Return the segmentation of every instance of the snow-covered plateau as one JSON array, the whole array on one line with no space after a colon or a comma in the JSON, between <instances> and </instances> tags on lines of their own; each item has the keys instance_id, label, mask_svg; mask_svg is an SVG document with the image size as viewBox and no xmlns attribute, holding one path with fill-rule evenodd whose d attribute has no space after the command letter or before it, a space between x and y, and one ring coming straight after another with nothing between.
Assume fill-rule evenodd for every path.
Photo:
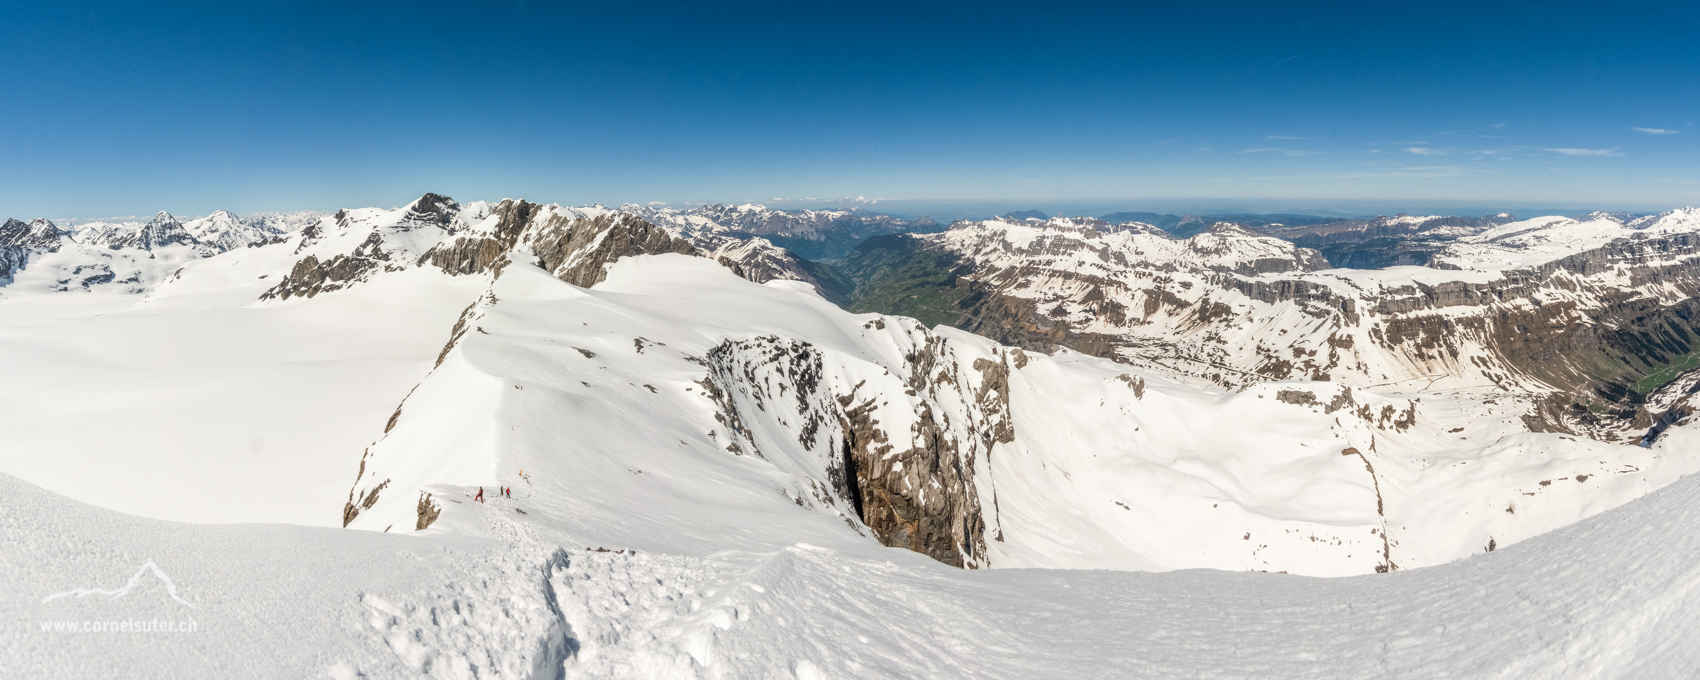
<instances>
[{"instance_id":1,"label":"snow-covered plateau","mask_svg":"<svg viewBox=\"0 0 1700 680\"><path fill-rule=\"evenodd\" d=\"M1679 328L1627 350L1606 334L1528 349L1531 318L1575 328L1678 313L1697 297L1700 219L1692 209L1631 221L1601 215L1499 222L1451 241L1432 267L1332 270L1317 253L1225 224L1185 240L1144 225L1072 219L964 221L915 243L956 259L977 323L929 326L906 316L848 312L824 297L820 269L765 238L676 212L454 200L431 193L400 209L348 209L294 225L228 214L68 232L44 220L0 226L0 429L0 565L5 575L2 677L1288 677L1677 678L1700 674L1700 426L1700 372L1677 360L1641 378L1635 396L1599 390L1682 341Z\"/></svg>"}]
</instances>

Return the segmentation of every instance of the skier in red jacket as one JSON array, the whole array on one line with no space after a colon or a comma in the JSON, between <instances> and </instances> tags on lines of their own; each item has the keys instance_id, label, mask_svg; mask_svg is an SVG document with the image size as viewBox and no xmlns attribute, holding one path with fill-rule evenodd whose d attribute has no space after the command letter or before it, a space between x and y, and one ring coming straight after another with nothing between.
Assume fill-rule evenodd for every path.
<instances>
[{"instance_id":1,"label":"skier in red jacket","mask_svg":"<svg viewBox=\"0 0 1700 680\"><path fill-rule=\"evenodd\" d=\"M483 490L480 486L475 499L476 500L481 503L484 501L483 494Z\"/></svg>"}]
</instances>

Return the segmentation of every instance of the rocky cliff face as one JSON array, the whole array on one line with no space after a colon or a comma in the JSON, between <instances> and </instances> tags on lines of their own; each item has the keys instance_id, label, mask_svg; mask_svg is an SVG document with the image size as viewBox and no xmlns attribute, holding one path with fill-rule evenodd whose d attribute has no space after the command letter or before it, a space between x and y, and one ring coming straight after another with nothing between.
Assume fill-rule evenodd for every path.
<instances>
[{"instance_id":1,"label":"rocky cliff face","mask_svg":"<svg viewBox=\"0 0 1700 680\"><path fill-rule=\"evenodd\" d=\"M523 246L529 249L551 273L565 281L584 287L591 287L605 276L604 266L623 256L667 253L698 254L690 243L633 215L607 211L578 211L509 200L493 207L490 220L433 246L419 261L458 275L488 272L516 247Z\"/></svg>"},{"instance_id":2,"label":"rocky cliff face","mask_svg":"<svg viewBox=\"0 0 1700 680\"><path fill-rule=\"evenodd\" d=\"M909 348L895 385L835 385L825 378L824 365L833 361L808 343L774 336L723 342L705 357L710 374L701 384L717 408L718 436L730 453L763 457L763 432L787 432L817 457L833 492L885 545L910 549L955 566L973 568L986 565L987 523L984 514L990 503L975 487L976 468L985 466L993 445L1015 440L1009 405L1007 355L964 361L945 340L906 320L901 331Z\"/></svg>"},{"instance_id":3,"label":"rocky cliff face","mask_svg":"<svg viewBox=\"0 0 1700 680\"><path fill-rule=\"evenodd\" d=\"M27 265L31 255L38 253L57 252L65 235L49 221L44 219L37 219L27 223L14 219L8 219L0 228L0 285L8 283Z\"/></svg>"},{"instance_id":4,"label":"rocky cliff face","mask_svg":"<svg viewBox=\"0 0 1700 680\"><path fill-rule=\"evenodd\" d=\"M260 296L261 300L301 297L311 298L321 293L334 291L368 279L375 272L401 269L403 264L392 259L393 249L387 248L382 233L374 231L348 254L338 254L322 261L315 255L309 254L297 262L280 282Z\"/></svg>"}]
</instances>

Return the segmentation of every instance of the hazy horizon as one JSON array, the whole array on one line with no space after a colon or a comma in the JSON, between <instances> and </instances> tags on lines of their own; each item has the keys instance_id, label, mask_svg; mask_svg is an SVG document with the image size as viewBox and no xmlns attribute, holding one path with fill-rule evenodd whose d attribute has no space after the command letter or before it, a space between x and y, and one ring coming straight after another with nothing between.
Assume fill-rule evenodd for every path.
<instances>
[{"instance_id":1,"label":"hazy horizon","mask_svg":"<svg viewBox=\"0 0 1700 680\"><path fill-rule=\"evenodd\" d=\"M981 219L1017 211L1038 210L1052 217L1101 216L1118 212L1145 212L1180 215L1266 215L1284 214L1351 219L1403 213L1452 216L1476 216L1509 213L1521 218L1551 215L1575 215L1598 211L1653 214L1689 206L1685 205L1628 205L1602 202L1548 203L1523 203L1511 201L1497 203L1413 201L1392 199L1353 201L1282 199L1149 199L1141 201L1106 199L1072 201L948 199L849 199L824 200L713 200L676 202L651 201L638 203L658 208L686 209L714 204L733 205L757 204L777 210L859 209L909 220L929 217L936 220ZM57 223L84 224L92 222L148 221L158 209L122 215L90 216L0 215L0 219L14 218L26 220L43 217ZM273 210L229 211L239 215L298 212L334 212L339 209L368 207L395 208L417 199L418 194L403 200L368 205L302 206ZM585 205L596 203L616 207L622 203L598 202L573 203L527 196L475 197L437 191L460 202L497 201L505 198L522 199L544 204ZM221 208L203 211L165 211L182 220L201 218Z\"/></svg>"}]
</instances>

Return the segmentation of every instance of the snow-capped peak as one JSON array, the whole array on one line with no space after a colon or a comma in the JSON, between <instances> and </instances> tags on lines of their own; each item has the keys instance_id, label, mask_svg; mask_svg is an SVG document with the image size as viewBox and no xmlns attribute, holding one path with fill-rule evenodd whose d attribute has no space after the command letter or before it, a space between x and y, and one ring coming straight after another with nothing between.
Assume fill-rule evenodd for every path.
<instances>
[{"instance_id":1,"label":"snow-capped peak","mask_svg":"<svg viewBox=\"0 0 1700 680\"><path fill-rule=\"evenodd\" d=\"M1695 231L1700 230L1700 210L1693 207L1685 207L1633 220L1626 224L1627 228L1641 231L1659 233L1668 233L1680 231Z\"/></svg>"},{"instance_id":2,"label":"snow-capped peak","mask_svg":"<svg viewBox=\"0 0 1700 680\"><path fill-rule=\"evenodd\" d=\"M278 228L268 225L263 217L240 217L226 210L220 209L205 217L189 221L183 224L184 229L199 241L211 245L221 252L261 244L282 236L283 232Z\"/></svg>"}]
</instances>

